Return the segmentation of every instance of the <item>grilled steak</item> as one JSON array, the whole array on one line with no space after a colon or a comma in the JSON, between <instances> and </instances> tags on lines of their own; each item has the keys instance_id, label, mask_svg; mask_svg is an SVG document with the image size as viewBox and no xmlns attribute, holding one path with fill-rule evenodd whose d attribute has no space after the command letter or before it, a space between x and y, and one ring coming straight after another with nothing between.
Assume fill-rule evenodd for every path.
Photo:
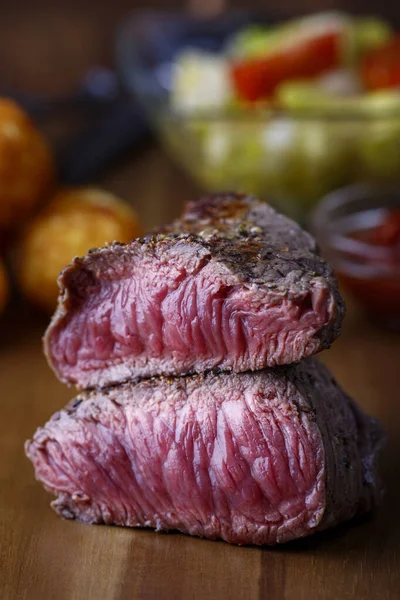
<instances>
[{"instance_id":1,"label":"grilled steak","mask_svg":"<svg viewBox=\"0 0 400 600\"><path fill-rule=\"evenodd\" d=\"M258 373L196 375L179 378L155 378L137 384L129 383L106 390L83 393L57 414L26 443L26 452L34 465L37 478L58 498L51 504L61 516L87 522L183 531L190 534L242 544L275 544L302 537L329 527L371 509L381 492L375 469L376 454L383 437L376 421L364 415L335 382L326 368L311 358L297 365L267 369Z\"/></svg>"},{"instance_id":2,"label":"grilled steak","mask_svg":"<svg viewBox=\"0 0 400 600\"><path fill-rule=\"evenodd\" d=\"M313 238L292 221L277 213L268 205L250 197L227 194L209 197L188 206L182 218L155 235L136 240L126 245L116 244L91 252L82 259L77 259L62 272L59 281L61 292L59 306L45 337L45 349L51 365L62 382L75 384L80 388L101 387L133 378L157 375L177 375L217 368L239 372L295 362L326 348L338 336L344 309L331 268L319 257Z\"/></svg>"}]
</instances>

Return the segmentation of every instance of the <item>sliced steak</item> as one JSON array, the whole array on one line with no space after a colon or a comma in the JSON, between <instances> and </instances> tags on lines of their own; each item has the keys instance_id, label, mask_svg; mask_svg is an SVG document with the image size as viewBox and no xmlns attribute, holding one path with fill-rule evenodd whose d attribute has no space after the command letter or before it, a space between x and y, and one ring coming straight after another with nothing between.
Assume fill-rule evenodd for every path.
<instances>
[{"instance_id":1,"label":"sliced steak","mask_svg":"<svg viewBox=\"0 0 400 600\"><path fill-rule=\"evenodd\" d=\"M237 372L296 362L329 346L339 333L344 309L331 269L318 254L313 238L292 221L277 213L269 206L253 198L229 194L210 197L188 205L183 217L157 234L122 245L116 244L91 252L83 258L77 259L62 272L59 281L61 292L59 307L45 336L45 349L51 365L61 380L84 388L101 387L135 378L162 374L178 375L218 368Z\"/></svg>"},{"instance_id":2,"label":"sliced steak","mask_svg":"<svg viewBox=\"0 0 400 600\"><path fill-rule=\"evenodd\" d=\"M309 359L300 364L253 373L189 376L175 379L155 378L137 384L129 383L106 390L83 393L57 414L26 443L26 452L34 465L37 477L57 498L51 505L61 516L85 522L181 531L189 534L241 544L274 544L302 537L334 525L371 509L380 496L381 490L375 467L376 454L383 438L377 421L365 415L335 382L324 366Z\"/></svg>"}]
</instances>

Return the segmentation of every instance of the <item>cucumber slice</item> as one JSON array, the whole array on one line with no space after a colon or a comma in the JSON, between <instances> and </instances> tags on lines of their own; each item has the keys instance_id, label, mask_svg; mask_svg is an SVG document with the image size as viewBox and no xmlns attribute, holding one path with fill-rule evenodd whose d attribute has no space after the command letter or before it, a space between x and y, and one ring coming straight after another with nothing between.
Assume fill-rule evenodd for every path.
<instances>
[{"instance_id":1,"label":"cucumber slice","mask_svg":"<svg viewBox=\"0 0 400 600\"><path fill-rule=\"evenodd\" d=\"M365 17L363 18L355 19L354 26L354 40L356 52L358 56L362 55L369 51L384 45L393 37L394 33L392 27L385 21L376 17Z\"/></svg>"}]
</instances>

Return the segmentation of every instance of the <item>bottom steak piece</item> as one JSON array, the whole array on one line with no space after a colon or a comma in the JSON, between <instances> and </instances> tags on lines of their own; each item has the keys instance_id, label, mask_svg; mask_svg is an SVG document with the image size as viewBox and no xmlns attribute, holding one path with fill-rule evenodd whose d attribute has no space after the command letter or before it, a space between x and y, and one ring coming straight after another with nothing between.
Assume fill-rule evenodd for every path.
<instances>
[{"instance_id":1,"label":"bottom steak piece","mask_svg":"<svg viewBox=\"0 0 400 600\"><path fill-rule=\"evenodd\" d=\"M26 443L26 453L34 465L37 477L49 492L58 496L51 504L59 515L85 522L181 531L188 534L240 544L275 544L303 537L370 510L382 494L376 467L376 455L383 439L382 430L376 420L365 415L336 383L327 369L311 358L297 365L253 373L196 375L179 378L157 378L80 395L58 413Z\"/></svg>"}]
</instances>

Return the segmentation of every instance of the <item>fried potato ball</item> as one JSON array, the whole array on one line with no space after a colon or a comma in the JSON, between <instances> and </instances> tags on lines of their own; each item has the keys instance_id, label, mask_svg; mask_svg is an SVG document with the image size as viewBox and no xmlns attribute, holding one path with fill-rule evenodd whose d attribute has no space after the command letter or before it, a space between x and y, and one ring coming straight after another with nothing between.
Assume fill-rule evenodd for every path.
<instances>
[{"instance_id":1,"label":"fried potato ball","mask_svg":"<svg viewBox=\"0 0 400 600\"><path fill-rule=\"evenodd\" d=\"M61 270L76 256L83 256L90 248L102 246L106 243L115 241L126 242L139 236L141 232L138 219L134 211L126 204L108 192L94 188L68 188L58 192L44 211L41 212L22 235L17 253L17 279L24 294L33 302L48 311L54 311L58 294L57 278Z\"/></svg>"},{"instance_id":2,"label":"fried potato ball","mask_svg":"<svg viewBox=\"0 0 400 600\"><path fill-rule=\"evenodd\" d=\"M49 192L55 177L53 157L49 146L43 135L34 125L26 113L14 102L4 98L0 98L0 232L14 228L23 220L32 213Z\"/></svg>"},{"instance_id":3,"label":"fried potato ball","mask_svg":"<svg viewBox=\"0 0 400 600\"><path fill-rule=\"evenodd\" d=\"M4 266L2 262L0 260L0 313L3 311L6 305L9 293L9 289L8 280Z\"/></svg>"}]
</instances>

